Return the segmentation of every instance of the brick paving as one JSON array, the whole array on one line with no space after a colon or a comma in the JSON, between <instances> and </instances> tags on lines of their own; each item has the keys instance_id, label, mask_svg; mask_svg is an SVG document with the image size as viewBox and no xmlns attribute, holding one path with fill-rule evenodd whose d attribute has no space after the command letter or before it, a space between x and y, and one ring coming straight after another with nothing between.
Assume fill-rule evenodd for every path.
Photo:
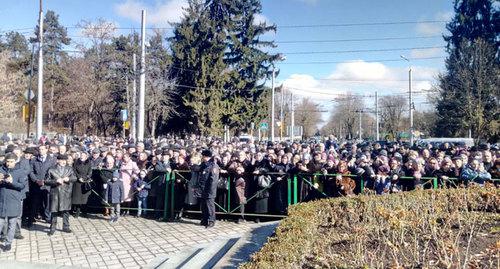
<instances>
[{"instance_id":1,"label":"brick paving","mask_svg":"<svg viewBox=\"0 0 500 269\"><path fill-rule=\"evenodd\" d=\"M118 223L110 224L108 220L99 215L93 215L88 218L70 218L70 223L73 233L69 234L61 232L62 219L58 221L59 228L51 238L47 234L49 224L37 222L31 230L23 229L22 233L25 239L14 241L11 252L0 252L0 268L3 261L28 262L34 264L49 264L88 268L141 268L146 266L158 256L176 252L182 249L202 243L207 243L219 237L234 235L242 235L256 225L250 223L236 224L232 222L218 221L215 227L210 229L197 225L198 220L188 220L181 222L161 222L147 219L130 217L121 217Z\"/></svg>"}]
</instances>

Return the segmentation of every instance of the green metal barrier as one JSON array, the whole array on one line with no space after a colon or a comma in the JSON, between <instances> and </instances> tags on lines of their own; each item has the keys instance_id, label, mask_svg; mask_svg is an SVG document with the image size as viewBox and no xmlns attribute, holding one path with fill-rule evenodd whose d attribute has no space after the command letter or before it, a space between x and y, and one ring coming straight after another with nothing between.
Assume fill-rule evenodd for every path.
<instances>
[{"instance_id":1,"label":"green metal barrier","mask_svg":"<svg viewBox=\"0 0 500 269\"><path fill-rule=\"evenodd\" d=\"M175 188L176 180L180 178L187 182L190 180L183 176L181 173L191 173L191 171L185 170L175 170L173 171L153 178L149 183L152 183L160 178L165 180L165 190L164 209L162 210L148 209L141 209L147 211L163 211L163 220L173 220L175 212ZM298 179L302 180L311 187L314 188L313 182L305 177L327 176L332 177L339 176L357 178L357 175L347 174L349 175L338 174L304 173L292 176L288 174L278 173L268 173L265 175L286 175L287 193L287 205L289 206L299 203L298 190ZM227 198L227 208L216 203L216 206L223 212L217 212L217 214L233 215L237 216L236 211L240 209L241 205L231 210L231 179L230 175L227 175L227 187L228 191ZM431 184L434 190L440 187L437 177L422 177L421 180L426 180L421 183L424 184ZM260 193L269 189L277 182L273 182L267 187L257 192L251 197L247 199L247 203L257 197ZM281 215L245 213L244 215L253 216L285 217ZM100 198L106 206L100 207L101 208L110 208L111 206L94 190L91 191ZM456 182L461 182L461 179L457 178L449 178L445 181L451 183L457 186ZM360 192L364 194L364 181L362 177L360 179ZM411 177L408 177L404 176L399 179L406 180L411 180L415 178ZM130 210L137 210L138 208L123 207L122 209ZM317 189L325 198L329 196L321 190ZM500 181L500 179L493 179L489 181L496 183ZM199 211L184 211L187 212L194 212L199 213ZM108 170L106 169L93 169L96 170Z\"/></svg>"}]
</instances>

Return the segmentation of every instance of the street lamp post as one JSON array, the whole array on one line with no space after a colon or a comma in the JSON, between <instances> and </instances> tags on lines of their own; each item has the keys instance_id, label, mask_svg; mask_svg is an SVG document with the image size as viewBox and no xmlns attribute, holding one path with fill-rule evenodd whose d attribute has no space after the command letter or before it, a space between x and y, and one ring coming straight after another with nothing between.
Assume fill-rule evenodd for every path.
<instances>
[{"instance_id":1,"label":"street lamp post","mask_svg":"<svg viewBox=\"0 0 500 269\"><path fill-rule=\"evenodd\" d=\"M274 137L275 131L274 133L275 127L275 77L276 69L274 63L272 63L272 78L271 101L271 142L274 142ZM287 58L286 57L282 55L278 55L278 59L276 60L283 61Z\"/></svg>"},{"instance_id":2,"label":"street lamp post","mask_svg":"<svg viewBox=\"0 0 500 269\"><path fill-rule=\"evenodd\" d=\"M270 132L271 138L271 142L274 142L274 138L275 120L275 67L273 63L272 77L272 81L271 106L271 134Z\"/></svg>"},{"instance_id":3,"label":"street lamp post","mask_svg":"<svg viewBox=\"0 0 500 269\"><path fill-rule=\"evenodd\" d=\"M409 112L410 128L409 132L410 138L410 143L412 146L414 141L413 134L413 109L412 90L412 69L411 64L409 59L402 55L400 57L405 60L409 63L409 73L408 71L409 77L409 87L408 85L409 91Z\"/></svg>"}]
</instances>

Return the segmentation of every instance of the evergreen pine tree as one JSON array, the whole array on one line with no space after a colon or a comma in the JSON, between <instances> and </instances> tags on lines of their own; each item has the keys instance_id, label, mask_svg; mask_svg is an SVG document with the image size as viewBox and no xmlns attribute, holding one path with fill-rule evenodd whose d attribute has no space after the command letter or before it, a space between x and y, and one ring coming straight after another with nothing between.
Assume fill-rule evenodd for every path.
<instances>
[{"instance_id":1,"label":"evergreen pine tree","mask_svg":"<svg viewBox=\"0 0 500 269\"><path fill-rule=\"evenodd\" d=\"M446 27L452 35L443 37L448 42L447 47L449 55L446 61L446 72L439 77L439 94L436 107L437 113L436 134L442 136L465 136L471 129L473 137L481 139L498 139L499 113L498 103L500 86L499 81L498 37L500 32L500 11L494 7L492 0L455 0L455 16Z\"/></svg>"}]
</instances>

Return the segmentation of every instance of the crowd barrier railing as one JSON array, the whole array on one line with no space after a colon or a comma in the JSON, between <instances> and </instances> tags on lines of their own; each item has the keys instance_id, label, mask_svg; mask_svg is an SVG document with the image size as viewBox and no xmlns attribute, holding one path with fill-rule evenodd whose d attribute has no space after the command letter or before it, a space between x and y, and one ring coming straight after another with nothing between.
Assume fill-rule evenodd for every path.
<instances>
[{"instance_id":1,"label":"crowd barrier railing","mask_svg":"<svg viewBox=\"0 0 500 269\"><path fill-rule=\"evenodd\" d=\"M293 174L272 172L261 175L274 177L282 177L282 180L286 180L286 205L290 206L304 201L304 197L299 194L299 186L301 191L303 187L298 185L302 182L306 184L305 186L310 190L314 189L320 193L323 198L333 198L320 188L316 188L315 182L320 182L322 177L335 177L339 176L352 178L359 183L359 194L365 194L365 182L363 177L352 174L335 174L313 173L305 173ZM148 211L162 212L163 220L173 220L176 212L176 193L175 188L176 184L188 184L191 179L191 171L187 170L171 170L173 171L163 173L147 181L150 185L160 179L164 179L164 194L163 209L142 208L141 210ZM217 211L217 215L240 215L238 212L242 205L240 204L231 209L232 202L231 197L233 190L233 184L231 174L222 174L222 178L226 178L227 190L227 196L224 200L227 205L216 203ZM439 177L420 177L421 185L431 185L433 190L440 188ZM248 204L255 200L262 192L269 191L279 181L273 180L269 185L258 190L246 199ZM249 212L245 212L244 216L271 217L283 218L287 216L280 214L260 214ZM92 189L92 193L98 197L104 205L98 208L111 208L111 205L96 190ZM453 184L453 186L457 186L463 181L459 178L449 178L445 181ZM402 176L400 180L414 180L414 177ZM200 213L200 210L185 210L186 213ZM128 207L121 207L125 210L137 210L140 208ZM490 181L496 184L500 181L500 179L491 179ZM133 191L131 195L133 195L138 191ZM96 170L107 170L105 169L93 169ZM179 178L181 182L176 182Z\"/></svg>"}]
</instances>

